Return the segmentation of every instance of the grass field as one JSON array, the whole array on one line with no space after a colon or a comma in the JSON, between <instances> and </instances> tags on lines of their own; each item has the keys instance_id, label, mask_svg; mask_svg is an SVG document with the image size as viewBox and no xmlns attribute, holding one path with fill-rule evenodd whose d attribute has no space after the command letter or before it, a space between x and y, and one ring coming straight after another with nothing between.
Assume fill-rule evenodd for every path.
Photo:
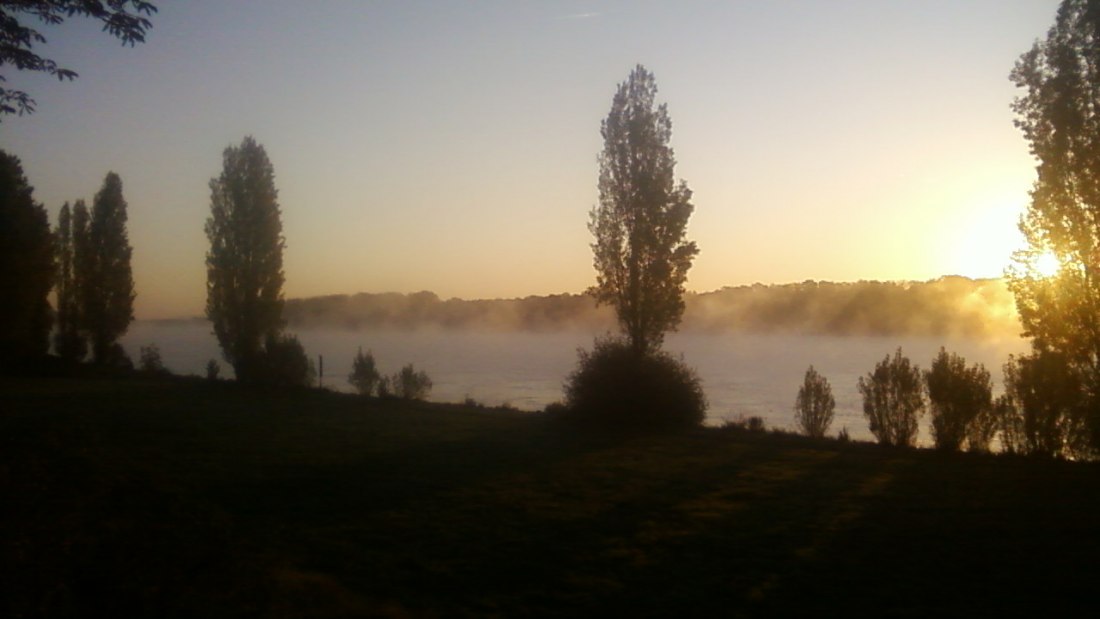
<instances>
[{"instance_id":1,"label":"grass field","mask_svg":"<svg viewBox=\"0 0 1100 619\"><path fill-rule=\"evenodd\" d=\"M194 380L104 380L0 379L0 616L223 617L619 616L902 615L1078 614L1097 605L1100 573L1100 465L900 450L766 433L706 428L686 435L615 440L574 436L535 415L458 406L373 401L327 392L268 393Z\"/></svg>"}]
</instances>

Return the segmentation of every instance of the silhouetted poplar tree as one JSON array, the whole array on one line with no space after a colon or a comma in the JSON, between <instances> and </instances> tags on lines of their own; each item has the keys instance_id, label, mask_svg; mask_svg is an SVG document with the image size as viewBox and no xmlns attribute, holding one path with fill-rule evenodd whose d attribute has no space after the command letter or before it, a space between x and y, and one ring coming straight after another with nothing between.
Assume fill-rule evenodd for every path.
<instances>
[{"instance_id":1,"label":"silhouetted poplar tree","mask_svg":"<svg viewBox=\"0 0 1100 619\"><path fill-rule=\"evenodd\" d=\"M912 365L899 347L892 359L888 354L867 376L858 378L858 388L863 397L863 410L869 422L869 429L881 445L902 447L915 447L919 418L924 411L923 382L919 367Z\"/></svg>"},{"instance_id":2,"label":"silhouetted poplar tree","mask_svg":"<svg viewBox=\"0 0 1100 619\"><path fill-rule=\"evenodd\" d=\"M55 277L54 244L45 207L34 201L32 188L26 178L18 158L0 150L0 366L18 363L26 359L43 356L48 352L50 330L53 317L48 298Z\"/></svg>"},{"instance_id":3,"label":"silhouetted poplar tree","mask_svg":"<svg viewBox=\"0 0 1100 619\"><path fill-rule=\"evenodd\" d=\"M1015 255L1015 263L1008 274L1026 336L1032 337L1035 350L1060 353L1081 385L1082 404L1091 423L1093 446L1100 448L1100 245L1100 106L1100 45L1100 3L1096 0L1063 0L1046 38L1020 57L1010 77L1026 94L1015 99L1016 125L1022 130L1038 163L1037 178L1031 192L1031 202L1019 225L1029 246ZM1056 275L1047 278L1035 268L1037 259L1049 250L1057 256L1062 267Z\"/></svg>"},{"instance_id":4,"label":"silhouetted poplar tree","mask_svg":"<svg viewBox=\"0 0 1100 619\"><path fill-rule=\"evenodd\" d=\"M79 313L80 299L75 273L76 267L76 255L70 205L66 201L60 210L56 234L58 271L56 284L57 298L57 329L54 335L55 350L60 357L72 361L79 361L83 359L87 351L86 343L79 331L80 327ZM82 234L87 234L85 224Z\"/></svg>"},{"instance_id":5,"label":"silhouetted poplar tree","mask_svg":"<svg viewBox=\"0 0 1100 619\"><path fill-rule=\"evenodd\" d=\"M665 332L677 328L684 308L683 295L687 273L698 250L695 243L685 240L686 225L692 212L691 192L683 181L677 183L674 177L675 157L670 146L671 124L665 104L655 106L656 85L652 74L639 64L624 83L619 85L608 116L602 123L601 131L605 144L599 159L599 205L591 211L589 229L596 239L592 245L597 282L589 291L602 304L610 304L615 308L620 326L635 352L641 354L659 349Z\"/></svg>"},{"instance_id":6,"label":"silhouetted poplar tree","mask_svg":"<svg viewBox=\"0 0 1100 619\"><path fill-rule=\"evenodd\" d=\"M80 316L81 324L89 334L94 362L102 364L126 363L125 356L117 341L127 330L133 319L133 303L135 296L131 265L132 249L128 240L127 223L127 204L123 196L121 179L115 172L106 175L103 185L94 198L87 236L87 254L77 253L77 261L84 263L86 278L78 284L84 305Z\"/></svg>"},{"instance_id":7,"label":"silhouetted poplar tree","mask_svg":"<svg viewBox=\"0 0 1100 619\"><path fill-rule=\"evenodd\" d=\"M219 177L211 180L211 214L204 228L211 245L206 257L207 275L207 317L211 320L225 358L234 368L238 379L247 382L263 380L262 359L264 341L275 341L282 328L283 286L282 253L284 246L273 168L262 146L249 136L244 138L240 145L227 147L223 154L223 171Z\"/></svg>"},{"instance_id":8,"label":"silhouetted poplar tree","mask_svg":"<svg viewBox=\"0 0 1100 619\"><path fill-rule=\"evenodd\" d=\"M90 233L90 213L83 198L74 202L72 210L73 279L73 289L76 301L76 321L77 331L84 342L85 354L87 346L88 333L84 318L87 314L89 306L94 302L95 291L93 286L94 274L94 264Z\"/></svg>"}]
</instances>

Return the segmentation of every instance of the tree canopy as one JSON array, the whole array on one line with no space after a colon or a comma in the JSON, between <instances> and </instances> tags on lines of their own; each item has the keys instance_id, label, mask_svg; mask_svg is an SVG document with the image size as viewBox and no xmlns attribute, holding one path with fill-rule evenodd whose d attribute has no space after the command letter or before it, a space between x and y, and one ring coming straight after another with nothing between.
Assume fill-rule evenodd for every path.
<instances>
[{"instance_id":1,"label":"tree canopy","mask_svg":"<svg viewBox=\"0 0 1100 619\"><path fill-rule=\"evenodd\" d=\"M57 308L57 329L54 335L55 351L61 358L73 361L81 361L86 353L86 343L79 331L81 327L79 281L76 276L77 268L76 240L73 233L73 218L69 203L65 202L59 213L56 235L56 246L58 269L56 286ZM86 235L86 221L80 233Z\"/></svg>"},{"instance_id":2,"label":"tree canopy","mask_svg":"<svg viewBox=\"0 0 1100 619\"><path fill-rule=\"evenodd\" d=\"M53 315L48 299L55 275L54 250L48 217L45 208L34 200L33 189L24 175L20 159L0 150L0 367L47 354Z\"/></svg>"},{"instance_id":3,"label":"tree canopy","mask_svg":"<svg viewBox=\"0 0 1100 619\"><path fill-rule=\"evenodd\" d=\"M47 43L47 39L39 30L25 24L21 19L34 18L47 25L56 25L73 16L91 18L103 23L102 30L129 46L144 42L146 31L153 26L147 17L158 11L152 3L142 0L0 0L0 68L10 65L21 71L43 72L62 81L75 79L79 75L73 70L61 67L55 61L35 53L34 45ZM23 91L0 86L0 120L7 114L19 114L34 113L36 101ZM6 77L0 73L0 83L6 82Z\"/></svg>"},{"instance_id":4,"label":"tree canopy","mask_svg":"<svg viewBox=\"0 0 1100 619\"><path fill-rule=\"evenodd\" d=\"M823 438L832 422L834 417L835 407L835 401L829 381L816 371L811 364L805 374L803 384L799 389L796 399L795 408L795 418L798 428L807 435L814 438Z\"/></svg>"},{"instance_id":5,"label":"tree canopy","mask_svg":"<svg viewBox=\"0 0 1100 619\"><path fill-rule=\"evenodd\" d=\"M210 181L211 213L204 228L211 245L206 257L207 275L207 316L211 321L225 358L234 368L238 379L246 382L263 379L262 356L264 341L277 341L284 324L282 319L284 274L282 267L283 236L273 168L263 147L250 136L244 138L239 146L230 146L223 152L223 170L220 176Z\"/></svg>"},{"instance_id":6,"label":"tree canopy","mask_svg":"<svg viewBox=\"0 0 1100 619\"><path fill-rule=\"evenodd\" d=\"M112 364L121 360L122 352L116 341L127 331L133 319L133 303L135 295L131 264L132 250L127 233L128 205L123 196L122 181L118 174L109 171L100 190L94 197L87 235L87 252L76 256L78 260L86 263L85 279L77 285L83 292L83 307L80 313L82 325L90 336L94 362Z\"/></svg>"},{"instance_id":7,"label":"tree canopy","mask_svg":"<svg viewBox=\"0 0 1100 619\"><path fill-rule=\"evenodd\" d=\"M1010 77L1025 93L1014 101L1017 122L1039 164L1030 203L1020 225L1029 247L1017 253L1008 274L1026 336L1031 337L1036 350L1058 352L1079 379L1094 431L1094 443L1100 444L1100 395L1100 257L1100 108L1100 46L1100 0L1063 0L1046 38L1020 57ZM1041 256L1053 252L1061 266L1054 276L1046 276L1035 267Z\"/></svg>"},{"instance_id":8,"label":"tree canopy","mask_svg":"<svg viewBox=\"0 0 1100 619\"><path fill-rule=\"evenodd\" d=\"M623 332L636 352L642 353L659 349L665 332L677 328L684 309L684 281L699 248L685 238L687 221L692 213L691 192L684 181L677 183L674 176L675 158L670 145L671 123L665 104L655 105L656 85L653 74L638 64L625 83L619 85L608 116L602 123L601 131L605 144L599 159L599 205L590 212L589 229L596 239L592 244L597 281L590 291L599 303L613 305Z\"/></svg>"},{"instance_id":9,"label":"tree canopy","mask_svg":"<svg viewBox=\"0 0 1100 619\"><path fill-rule=\"evenodd\" d=\"M887 356L865 377L860 377L857 384L863 398L863 411L869 423L869 428L880 444L897 447L915 447L919 426L919 419L924 410L923 383L921 371L898 348L893 357Z\"/></svg>"}]
</instances>

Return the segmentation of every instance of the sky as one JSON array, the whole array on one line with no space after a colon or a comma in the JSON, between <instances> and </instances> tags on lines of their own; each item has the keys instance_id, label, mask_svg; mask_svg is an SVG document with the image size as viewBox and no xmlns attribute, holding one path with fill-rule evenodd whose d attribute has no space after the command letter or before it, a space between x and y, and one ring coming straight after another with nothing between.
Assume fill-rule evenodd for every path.
<instances>
[{"instance_id":1,"label":"sky","mask_svg":"<svg viewBox=\"0 0 1100 619\"><path fill-rule=\"evenodd\" d=\"M653 72L672 121L677 174L695 192L688 236L701 248L686 285L699 293L733 285L828 280L925 280L947 275L998 277L1021 241L1016 225L1035 177L1034 163L1009 106L1019 92L1007 77L1014 63L1054 23L1055 0L603 1L291 1L161 0L145 43L129 49L85 19L41 29L49 41L35 50L80 73L73 83L3 68L9 87L27 90L37 101L37 113L0 122L0 148L16 155L54 223L62 202L92 198L110 170L121 175L128 207L138 319L196 316L204 312L209 180L221 173L222 151L250 134L264 146L274 167L284 229L285 296L431 290L444 298L500 298L582 291L594 282L588 216L597 199L599 132L617 86L639 62Z\"/></svg>"}]
</instances>

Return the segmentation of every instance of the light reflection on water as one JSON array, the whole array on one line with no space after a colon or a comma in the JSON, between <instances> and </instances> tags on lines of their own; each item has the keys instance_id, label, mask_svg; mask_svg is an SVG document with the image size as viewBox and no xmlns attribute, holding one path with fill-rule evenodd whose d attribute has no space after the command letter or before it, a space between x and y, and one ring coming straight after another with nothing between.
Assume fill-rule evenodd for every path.
<instances>
[{"instance_id":1,"label":"light reflection on water","mask_svg":"<svg viewBox=\"0 0 1100 619\"><path fill-rule=\"evenodd\" d=\"M783 334L677 333L667 336L665 348L698 370L710 404L708 423L756 415L763 417L768 426L793 427L793 403L806 368L811 364L830 381L838 405L831 432L847 427L853 438L870 438L856 382L899 345L913 362L926 369L940 346L986 365L994 377L995 391L999 391L1001 367L1009 355L1027 351L1027 343L1020 338L985 339L915 336L806 336ZM330 328L296 330L305 348L316 364L318 354L324 357L324 387L350 392L346 378L357 349L372 350L381 372L392 373L408 362L428 372L434 382L431 400L458 402L468 397L488 405L506 404L524 410L538 410L561 398L563 381L576 364L576 349L590 347L595 334L578 332L532 333L528 332L416 331L357 332ZM215 358L222 365L222 376L232 376L207 322L151 322L135 321L122 343L136 361L140 345L157 344L166 367L178 374L204 374L207 361ZM923 442L927 441L927 428L922 428Z\"/></svg>"}]
</instances>

